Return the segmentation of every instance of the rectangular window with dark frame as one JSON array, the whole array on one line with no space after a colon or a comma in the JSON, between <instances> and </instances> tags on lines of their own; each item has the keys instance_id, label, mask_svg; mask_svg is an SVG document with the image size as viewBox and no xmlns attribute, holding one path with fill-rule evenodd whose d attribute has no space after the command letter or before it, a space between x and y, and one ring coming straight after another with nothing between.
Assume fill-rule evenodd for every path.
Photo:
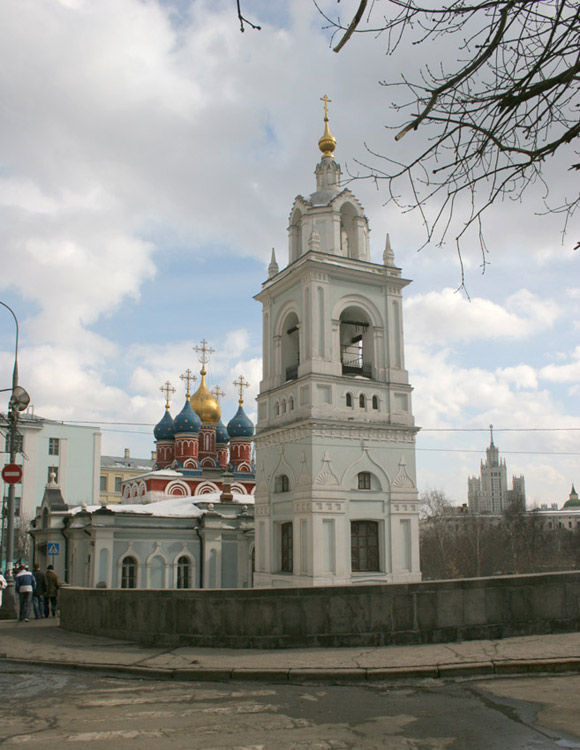
<instances>
[{"instance_id":1,"label":"rectangular window with dark frame","mask_svg":"<svg viewBox=\"0 0 580 750\"><path fill-rule=\"evenodd\" d=\"M275 479L275 493L285 492L289 492L289 479L287 475L278 475Z\"/></svg>"},{"instance_id":2,"label":"rectangular window with dark frame","mask_svg":"<svg viewBox=\"0 0 580 750\"><path fill-rule=\"evenodd\" d=\"M23 453L23 435L17 431L15 438L15 442L14 453ZM10 454L11 450L11 441L10 432L7 432L5 438L5 452Z\"/></svg>"},{"instance_id":3,"label":"rectangular window with dark frame","mask_svg":"<svg viewBox=\"0 0 580 750\"><path fill-rule=\"evenodd\" d=\"M177 566L177 589L189 589L191 586L191 564L189 558L182 556L178 559Z\"/></svg>"},{"instance_id":4,"label":"rectangular window with dark frame","mask_svg":"<svg viewBox=\"0 0 580 750\"><path fill-rule=\"evenodd\" d=\"M351 524L351 567L353 572L362 572L379 571L378 523L371 521L353 521Z\"/></svg>"},{"instance_id":5,"label":"rectangular window with dark frame","mask_svg":"<svg viewBox=\"0 0 580 750\"><path fill-rule=\"evenodd\" d=\"M106 492L107 490L107 476L105 475L100 475L100 492Z\"/></svg>"},{"instance_id":6,"label":"rectangular window with dark frame","mask_svg":"<svg viewBox=\"0 0 580 750\"><path fill-rule=\"evenodd\" d=\"M21 497L14 496L14 514L16 518L20 517L21 507ZM8 496L3 497L2 513L2 517L5 518L7 517L8 509Z\"/></svg>"},{"instance_id":7,"label":"rectangular window with dark frame","mask_svg":"<svg viewBox=\"0 0 580 750\"><path fill-rule=\"evenodd\" d=\"M370 472L360 472L358 475L358 490L371 490L371 476Z\"/></svg>"},{"instance_id":8,"label":"rectangular window with dark frame","mask_svg":"<svg viewBox=\"0 0 580 750\"><path fill-rule=\"evenodd\" d=\"M280 568L281 572L293 573L293 526L292 522L288 522L281 524L281 563Z\"/></svg>"},{"instance_id":9,"label":"rectangular window with dark frame","mask_svg":"<svg viewBox=\"0 0 580 750\"><path fill-rule=\"evenodd\" d=\"M122 489L122 477L115 477L115 482L114 487L115 487L114 491L117 493L120 493Z\"/></svg>"},{"instance_id":10,"label":"rectangular window with dark frame","mask_svg":"<svg viewBox=\"0 0 580 750\"><path fill-rule=\"evenodd\" d=\"M49 440L49 444L48 451L49 455L53 455L56 456L60 455L59 451L60 445L60 441L58 438L54 438L50 437Z\"/></svg>"}]
</instances>

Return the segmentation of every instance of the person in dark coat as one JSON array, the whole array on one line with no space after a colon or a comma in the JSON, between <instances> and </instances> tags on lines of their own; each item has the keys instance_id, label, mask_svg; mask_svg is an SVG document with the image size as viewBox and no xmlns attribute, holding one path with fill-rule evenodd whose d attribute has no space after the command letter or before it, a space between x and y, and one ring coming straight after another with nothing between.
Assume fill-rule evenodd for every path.
<instances>
[{"instance_id":1,"label":"person in dark coat","mask_svg":"<svg viewBox=\"0 0 580 750\"><path fill-rule=\"evenodd\" d=\"M23 564L16 573L14 577L15 587L15 591L19 596L19 622L28 622L30 613L33 593L36 587L36 581L34 577Z\"/></svg>"},{"instance_id":2,"label":"person in dark coat","mask_svg":"<svg viewBox=\"0 0 580 750\"><path fill-rule=\"evenodd\" d=\"M52 564L47 567L46 578L47 592L45 602L47 602L46 610L46 615L48 618L48 603L50 606L50 610L53 617L56 617L57 599L57 593L60 586L60 582L58 576L54 570L54 566Z\"/></svg>"},{"instance_id":3,"label":"person in dark coat","mask_svg":"<svg viewBox=\"0 0 580 750\"><path fill-rule=\"evenodd\" d=\"M33 575L36 581L36 587L33 593L33 608L35 619L40 619L45 616L45 599L47 591L46 579L44 574L41 572L39 563L35 563L33 566Z\"/></svg>"}]
</instances>

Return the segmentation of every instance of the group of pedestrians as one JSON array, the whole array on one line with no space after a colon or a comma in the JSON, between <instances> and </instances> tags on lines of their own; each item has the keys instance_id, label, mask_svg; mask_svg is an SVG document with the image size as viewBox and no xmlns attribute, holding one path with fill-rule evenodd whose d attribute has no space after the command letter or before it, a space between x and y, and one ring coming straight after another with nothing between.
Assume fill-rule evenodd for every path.
<instances>
[{"instance_id":1,"label":"group of pedestrians","mask_svg":"<svg viewBox=\"0 0 580 750\"><path fill-rule=\"evenodd\" d=\"M35 619L52 616L56 618L57 598L60 582L53 565L48 565L46 573L42 573L39 564L35 563L31 573L26 565L20 565L15 569L14 574L15 591L18 595L19 601L19 622L29 622L31 607L33 610Z\"/></svg>"}]
</instances>

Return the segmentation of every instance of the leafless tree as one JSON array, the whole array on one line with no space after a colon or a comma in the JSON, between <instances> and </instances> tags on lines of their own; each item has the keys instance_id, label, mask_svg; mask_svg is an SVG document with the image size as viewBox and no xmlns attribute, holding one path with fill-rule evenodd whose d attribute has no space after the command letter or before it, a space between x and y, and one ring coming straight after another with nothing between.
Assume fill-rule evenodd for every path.
<instances>
[{"instance_id":1,"label":"leafless tree","mask_svg":"<svg viewBox=\"0 0 580 750\"><path fill-rule=\"evenodd\" d=\"M31 552L31 540L28 531L31 520L28 516L22 516L19 523L15 529L14 540L14 558L18 560L29 560Z\"/></svg>"},{"instance_id":2,"label":"leafless tree","mask_svg":"<svg viewBox=\"0 0 580 750\"><path fill-rule=\"evenodd\" d=\"M452 231L461 261L461 240L470 229L478 230L485 269L487 251L482 230L482 214L495 202L508 198L519 200L533 183L543 185L542 211L562 212L564 232L580 201L578 190L550 204L550 185L542 167L557 153L565 155L568 169L580 170L577 147L580 130L580 3L576 0L446 0L429 5L413 0L361 0L355 15L344 22L321 12L333 29L334 51L341 50L353 34L367 33L384 38L387 55L394 56L409 41L423 51L425 42L436 41L444 51L437 65L423 65L416 81L402 73L400 79L384 81L383 85L407 91L407 100L393 105L402 119L395 136L396 142L415 131L416 151L408 161L399 160L368 150L372 157L367 164L359 163L371 177L388 185L389 200L408 210L420 211L426 230L426 242L443 243ZM447 62L454 43L458 50L457 61Z\"/></svg>"}]
</instances>

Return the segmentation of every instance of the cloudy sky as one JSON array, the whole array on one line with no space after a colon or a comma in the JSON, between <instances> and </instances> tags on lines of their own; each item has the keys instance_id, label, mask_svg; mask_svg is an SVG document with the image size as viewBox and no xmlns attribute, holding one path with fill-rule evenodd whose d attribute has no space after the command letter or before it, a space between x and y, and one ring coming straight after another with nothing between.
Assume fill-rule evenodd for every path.
<instances>
[{"instance_id":1,"label":"cloudy sky","mask_svg":"<svg viewBox=\"0 0 580 750\"><path fill-rule=\"evenodd\" d=\"M241 373L252 383L245 403L251 415L261 372L260 307L252 298L264 280L272 246L282 266L287 260L287 219L294 196L312 192L323 116L320 97L327 93L338 162L354 174L368 158L368 149L397 158L413 147L413 133L396 146L389 128L400 122L389 106L392 93L379 82L396 80L418 60L417 47L387 58L382 39L369 34L352 39L338 56L329 47L329 33L311 0L244 0L244 13L263 28L240 33L233 0L6 0L0 6L0 297L20 318L20 382L30 392L36 413L49 418L100 423L105 454L148 455L153 446L150 426L164 414L160 385L168 379L177 387L174 415L184 402L180 373L200 366L192 347L205 338L217 350L210 363L210 383L227 391L222 407L226 422L235 409L234 379ZM406 363L414 389L413 406L418 426L417 458L419 489L443 489L457 503L466 502L467 475L477 474L493 422L496 442L512 474L525 474L529 504L565 501L573 481L580 485L580 287L577 219L563 240L561 217L541 216L541 193L490 210L486 227L489 264L482 275L480 251L474 237L465 241L464 254L469 298L457 289L461 278L453 244L424 247L420 218L387 204L383 186L357 179L350 186L364 205L372 229L372 258L380 263L387 231L404 275L414 281L405 294ZM0 376L5 388L11 384L15 327L6 309L0 316ZM562 194L576 193L564 159L546 166ZM358 3L342 0L345 18ZM335 12L335 0L320 3Z\"/></svg>"}]
</instances>

